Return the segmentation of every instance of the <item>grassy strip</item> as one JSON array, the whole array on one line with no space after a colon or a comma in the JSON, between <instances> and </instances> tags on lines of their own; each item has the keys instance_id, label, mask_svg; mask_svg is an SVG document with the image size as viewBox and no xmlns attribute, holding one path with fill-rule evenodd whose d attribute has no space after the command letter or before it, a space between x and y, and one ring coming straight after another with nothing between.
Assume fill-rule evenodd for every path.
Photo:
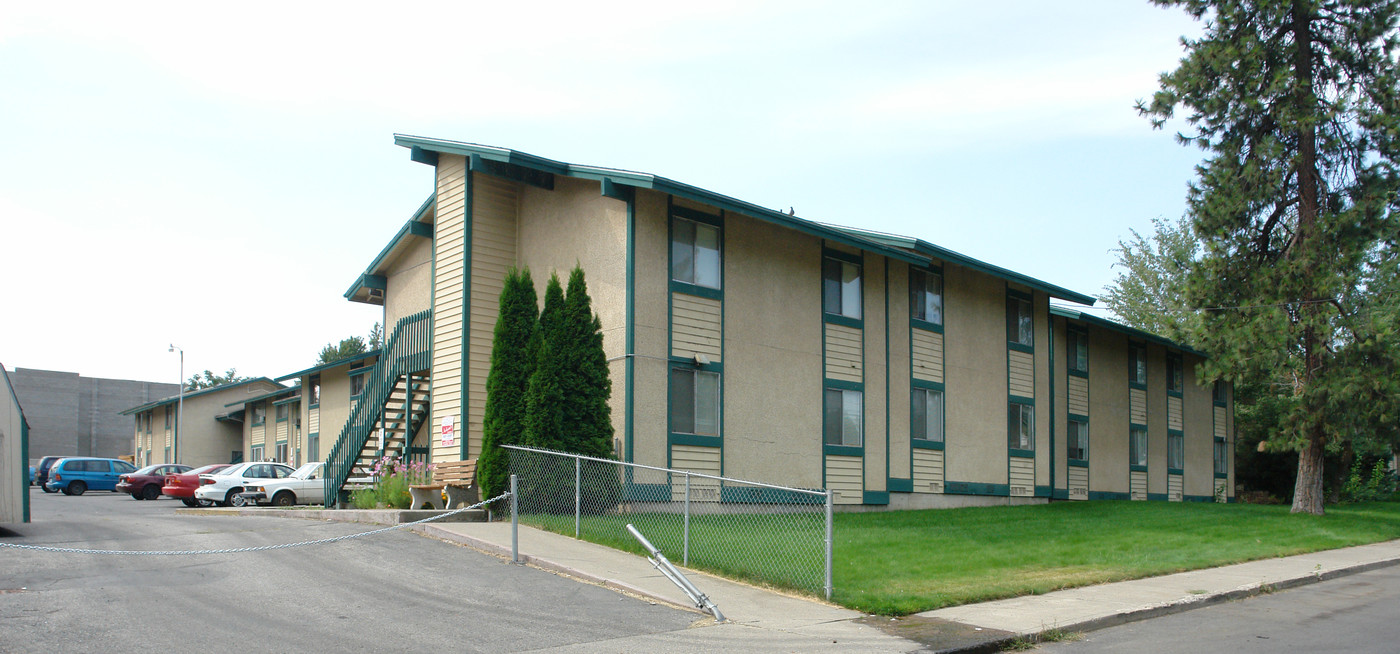
<instances>
[{"instance_id":1,"label":"grassy strip","mask_svg":"<svg viewBox=\"0 0 1400 654\"><path fill-rule=\"evenodd\" d=\"M949 606L1100 583L1131 579L1400 538L1400 503L1373 503L1329 507L1327 516L1291 515L1286 506L1109 501L1025 506L836 515L835 602L871 614L902 615Z\"/></svg>"}]
</instances>

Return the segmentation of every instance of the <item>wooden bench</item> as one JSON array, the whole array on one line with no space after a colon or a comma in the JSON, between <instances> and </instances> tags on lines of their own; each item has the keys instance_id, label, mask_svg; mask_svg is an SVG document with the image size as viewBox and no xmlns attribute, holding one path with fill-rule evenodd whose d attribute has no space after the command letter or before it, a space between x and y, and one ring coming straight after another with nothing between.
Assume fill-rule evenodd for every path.
<instances>
[{"instance_id":1,"label":"wooden bench","mask_svg":"<svg viewBox=\"0 0 1400 654\"><path fill-rule=\"evenodd\" d=\"M479 491L475 477L477 459L443 462L433 465L433 484L410 485L409 489L412 499L411 509L420 509L425 503L436 509L453 509L474 504L479 501ZM447 499L445 507L442 496L445 491Z\"/></svg>"}]
</instances>

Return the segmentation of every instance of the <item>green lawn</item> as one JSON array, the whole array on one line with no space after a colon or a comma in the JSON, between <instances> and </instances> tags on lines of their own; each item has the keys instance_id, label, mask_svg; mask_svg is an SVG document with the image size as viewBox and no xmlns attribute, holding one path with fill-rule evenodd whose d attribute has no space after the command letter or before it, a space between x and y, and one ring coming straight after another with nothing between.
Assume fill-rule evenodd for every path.
<instances>
[{"instance_id":1,"label":"green lawn","mask_svg":"<svg viewBox=\"0 0 1400 654\"><path fill-rule=\"evenodd\" d=\"M887 615L903 615L947 606L1162 574L1400 538L1400 502L1329 506L1325 517L1288 514L1288 507L1229 504L1104 501L1025 506L835 514L833 601L856 610ZM690 566L753 583L820 595L822 530L819 513L795 516L765 515L694 516L691 523ZM631 521L676 564L681 564L679 515L637 513L583 518L582 533L587 540L641 554L641 549L622 527ZM522 522L573 536L573 516L522 516Z\"/></svg>"}]
</instances>

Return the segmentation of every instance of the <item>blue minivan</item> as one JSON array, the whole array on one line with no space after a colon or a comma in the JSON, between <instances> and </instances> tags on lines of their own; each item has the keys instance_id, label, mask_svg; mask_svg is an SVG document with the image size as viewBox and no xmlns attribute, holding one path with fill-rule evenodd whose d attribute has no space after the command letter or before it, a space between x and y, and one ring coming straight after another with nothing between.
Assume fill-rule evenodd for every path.
<instances>
[{"instance_id":1,"label":"blue minivan","mask_svg":"<svg viewBox=\"0 0 1400 654\"><path fill-rule=\"evenodd\" d=\"M105 490L114 491L120 475L133 472L137 469L132 464L116 459L81 457L61 459L54 463L49 472L48 480L44 487L51 492L60 491L67 495L81 495L88 490Z\"/></svg>"}]
</instances>

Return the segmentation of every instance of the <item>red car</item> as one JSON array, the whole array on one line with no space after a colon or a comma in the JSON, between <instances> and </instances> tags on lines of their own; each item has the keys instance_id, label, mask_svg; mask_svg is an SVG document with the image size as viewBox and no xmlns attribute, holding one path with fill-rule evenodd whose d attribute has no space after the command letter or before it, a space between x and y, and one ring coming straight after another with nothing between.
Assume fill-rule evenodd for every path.
<instances>
[{"instance_id":1,"label":"red car","mask_svg":"<svg viewBox=\"0 0 1400 654\"><path fill-rule=\"evenodd\" d=\"M166 475L164 486L160 489L163 494L171 497L181 499L186 506L193 507L202 505L207 506L211 504L194 499L194 491L200 486L200 474L213 474L233 464L212 464L177 474Z\"/></svg>"},{"instance_id":2,"label":"red car","mask_svg":"<svg viewBox=\"0 0 1400 654\"><path fill-rule=\"evenodd\" d=\"M134 472L120 475L115 487L115 491L130 494L135 500L154 500L159 498L162 492L161 487L163 481L167 475L183 473L190 470L190 466L178 464L155 464L139 469Z\"/></svg>"}]
</instances>

